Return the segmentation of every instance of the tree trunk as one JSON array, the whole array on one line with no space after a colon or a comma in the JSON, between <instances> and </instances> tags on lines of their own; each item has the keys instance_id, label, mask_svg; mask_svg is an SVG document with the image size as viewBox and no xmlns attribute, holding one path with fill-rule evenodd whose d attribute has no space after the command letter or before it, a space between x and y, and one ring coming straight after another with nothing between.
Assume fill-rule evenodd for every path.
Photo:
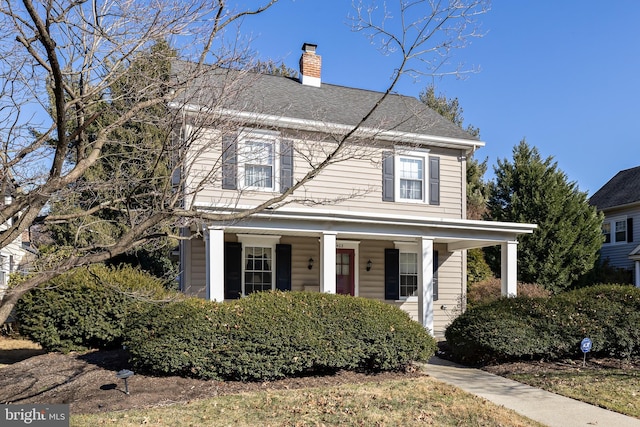
<instances>
[{"instance_id":1,"label":"tree trunk","mask_svg":"<svg viewBox=\"0 0 640 427\"><path fill-rule=\"evenodd\" d=\"M21 290L23 291L16 292L13 289L6 292L4 297L0 301L0 325L5 323L9 317L13 309L22 295L24 295L29 289Z\"/></svg>"}]
</instances>

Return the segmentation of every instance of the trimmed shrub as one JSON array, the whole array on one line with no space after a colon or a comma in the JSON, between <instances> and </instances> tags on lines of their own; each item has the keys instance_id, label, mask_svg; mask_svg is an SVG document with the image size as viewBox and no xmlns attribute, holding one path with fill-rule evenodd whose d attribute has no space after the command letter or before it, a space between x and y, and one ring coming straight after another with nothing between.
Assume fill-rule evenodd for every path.
<instances>
[{"instance_id":1,"label":"trimmed shrub","mask_svg":"<svg viewBox=\"0 0 640 427\"><path fill-rule=\"evenodd\" d=\"M472 308L452 322L444 333L454 358L469 363L525 359L554 359L575 357L582 354L579 345L583 337L590 337L593 343L591 354L619 358L640 357L640 330L637 326L640 319L640 289L624 285L600 285L564 293L548 298L530 298L526 297L506 298Z\"/></svg>"},{"instance_id":2,"label":"trimmed shrub","mask_svg":"<svg viewBox=\"0 0 640 427\"><path fill-rule=\"evenodd\" d=\"M57 277L42 287L37 288L24 295L16 306L16 317L20 326L20 333L35 341L48 351L60 351L65 352L78 350L115 348L122 345L122 334L130 314L146 310L150 301L166 299L178 294L167 292L161 280L127 265L119 268L94 265L86 268L79 268Z\"/></svg>"},{"instance_id":3,"label":"trimmed shrub","mask_svg":"<svg viewBox=\"0 0 640 427\"><path fill-rule=\"evenodd\" d=\"M426 361L435 351L435 341L420 324L411 320L404 311L382 302L347 296L300 292L261 292L233 302L215 303L198 299L191 299L162 306L156 306L142 316L138 316L127 331L125 343L129 350L132 363L137 370L157 374L191 376L208 379L255 380L267 380L314 373L333 372L342 369L376 371L401 369L413 361Z\"/></svg>"}]
</instances>

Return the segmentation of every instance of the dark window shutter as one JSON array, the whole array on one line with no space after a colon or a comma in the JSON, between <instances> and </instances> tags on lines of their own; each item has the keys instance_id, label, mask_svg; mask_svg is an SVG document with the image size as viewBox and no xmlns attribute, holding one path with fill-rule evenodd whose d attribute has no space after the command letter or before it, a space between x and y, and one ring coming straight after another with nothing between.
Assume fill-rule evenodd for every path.
<instances>
[{"instance_id":1,"label":"dark window shutter","mask_svg":"<svg viewBox=\"0 0 640 427\"><path fill-rule=\"evenodd\" d=\"M394 201L394 158L393 153L389 151L386 151L382 153L383 158L382 161L382 201Z\"/></svg>"},{"instance_id":2,"label":"dark window shutter","mask_svg":"<svg viewBox=\"0 0 640 427\"><path fill-rule=\"evenodd\" d=\"M225 242L224 267L225 271L224 272L224 296L225 300L230 299L236 299L240 298L242 291L242 244L235 242Z\"/></svg>"},{"instance_id":3,"label":"dark window shutter","mask_svg":"<svg viewBox=\"0 0 640 427\"><path fill-rule=\"evenodd\" d=\"M223 147L222 158L222 189L230 189L234 190L237 189L237 144L236 137L232 135L223 135L222 142Z\"/></svg>"},{"instance_id":4,"label":"dark window shutter","mask_svg":"<svg viewBox=\"0 0 640 427\"><path fill-rule=\"evenodd\" d=\"M439 157L429 156L429 204L436 205L440 205L440 172Z\"/></svg>"},{"instance_id":5,"label":"dark window shutter","mask_svg":"<svg viewBox=\"0 0 640 427\"><path fill-rule=\"evenodd\" d=\"M280 192L283 193L291 187L293 186L293 144L291 140L282 140L280 146Z\"/></svg>"},{"instance_id":6,"label":"dark window shutter","mask_svg":"<svg viewBox=\"0 0 640 427\"><path fill-rule=\"evenodd\" d=\"M398 300L400 296L399 293L399 249L385 249L385 300Z\"/></svg>"},{"instance_id":7,"label":"dark window shutter","mask_svg":"<svg viewBox=\"0 0 640 427\"><path fill-rule=\"evenodd\" d=\"M433 254L433 301L437 301L439 297L438 294L438 251L434 251Z\"/></svg>"},{"instance_id":8,"label":"dark window shutter","mask_svg":"<svg viewBox=\"0 0 640 427\"><path fill-rule=\"evenodd\" d=\"M291 263L292 247L288 244L276 244L276 289L284 291L291 291Z\"/></svg>"},{"instance_id":9,"label":"dark window shutter","mask_svg":"<svg viewBox=\"0 0 640 427\"><path fill-rule=\"evenodd\" d=\"M627 218L627 242L631 243L632 241L633 243L633 219L634 218L631 217Z\"/></svg>"}]
</instances>

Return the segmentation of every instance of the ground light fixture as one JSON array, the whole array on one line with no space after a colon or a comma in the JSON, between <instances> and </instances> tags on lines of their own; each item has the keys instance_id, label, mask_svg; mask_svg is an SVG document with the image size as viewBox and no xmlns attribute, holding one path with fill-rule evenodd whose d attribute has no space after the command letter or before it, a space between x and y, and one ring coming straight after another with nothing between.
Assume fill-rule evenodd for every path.
<instances>
[{"instance_id":1,"label":"ground light fixture","mask_svg":"<svg viewBox=\"0 0 640 427\"><path fill-rule=\"evenodd\" d=\"M125 388L125 394L129 395L130 394L128 388L128 378L134 375L134 372L126 369L122 369L124 370L121 370L116 373L116 377L119 379L123 379L124 380Z\"/></svg>"}]
</instances>

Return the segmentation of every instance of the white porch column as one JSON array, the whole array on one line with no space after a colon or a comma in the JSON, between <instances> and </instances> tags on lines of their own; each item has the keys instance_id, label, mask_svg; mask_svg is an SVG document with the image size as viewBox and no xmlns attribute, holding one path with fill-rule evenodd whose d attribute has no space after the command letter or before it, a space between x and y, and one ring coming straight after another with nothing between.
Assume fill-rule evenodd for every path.
<instances>
[{"instance_id":1,"label":"white porch column","mask_svg":"<svg viewBox=\"0 0 640 427\"><path fill-rule=\"evenodd\" d=\"M322 235L320 239L320 253L321 257L320 264L320 292L335 294L336 292L336 247L337 233L327 232Z\"/></svg>"},{"instance_id":2,"label":"white porch column","mask_svg":"<svg viewBox=\"0 0 640 427\"><path fill-rule=\"evenodd\" d=\"M418 315L420 323L429 331L432 336L434 335L433 294L433 239L424 237L419 240L419 251L420 257L419 264L418 297Z\"/></svg>"},{"instance_id":3,"label":"white porch column","mask_svg":"<svg viewBox=\"0 0 640 427\"><path fill-rule=\"evenodd\" d=\"M513 297L517 296L517 241L508 241L501 244L501 295L504 296Z\"/></svg>"},{"instance_id":4,"label":"white porch column","mask_svg":"<svg viewBox=\"0 0 640 427\"><path fill-rule=\"evenodd\" d=\"M205 236L206 266L206 281L207 299L220 302L224 301L224 230L220 229L213 229L209 228Z\"/></svg>"},{"instance_id":5,"label":"white porch column","mask_svg":"<svg viewBox=\"0 0 640 427\"><path fill-rule=\"evenodd\" d=\"M640 260L637 260L634 262L635 266L635 285L636 287L640 287Z\"/></svg>"}]
</instances>

